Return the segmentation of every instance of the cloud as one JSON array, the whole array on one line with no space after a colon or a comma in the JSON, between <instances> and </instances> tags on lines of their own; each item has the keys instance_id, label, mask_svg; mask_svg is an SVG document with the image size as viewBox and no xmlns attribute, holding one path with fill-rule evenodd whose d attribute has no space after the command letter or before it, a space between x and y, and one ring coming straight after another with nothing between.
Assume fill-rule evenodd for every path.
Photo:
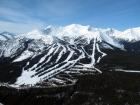
<instances>
[{"instance_id":1,"label":"cloud","mask_svg":"<svg viewBox=\"0 0 140 105\"><path fill-rule=\"evenodd\" d=\"M28 11L29 11L26 7L22 5L18 2L15 0L10 1L8 0L1 0L0 3L0 31L4 31L15 32L20 33L27 32L35 28L40 28L43 24L43 22L38 19L35 18L30 15Z\"/></svg>"},{"instance_id":2,"label":"cloud","mask_svg":"<svg viewBox=\"0 0 140 105\"><path fill-rule=\"evenodd\" d=\"M1 32L3 30L15 32L26 32L34 28L40 27L44 24L43 23L41 20L34 17L30 15L31 10L30 12L29 9L22 5L18 2L13 0L13 2L9 1L8 3L7 0L3 1L5 0L1 0L0 3L0 28Z\"/></svg>"},{"instance_id":3,"label":"cloud","mask_svg":"<svg viewBox=\"0 0 140 105\"><path fill-rule=\"evenodd\" d=\"M88 24L96 26L111 26L115 24L115 25L119 27L120 25L119 21L120 22L125 24L134 24L139 25L139 21L133 21L133 23L131 21L139 18L140 16L140 15L136 14L140 11L139 4L139 0L128 0L130 1L124 0L117 0L115 1L109 0L62 0L0 0L0 20L1 24L0 25L0 29L15 30L17 30L13 28L17 28L22 26L21 25L25 27L25 29L20 31L25 31L29 29L33 29L35 25L36 26L39 27L52 24L55 25L65 25L73 23L86 24Z\"/></svg>"},{"instance_id":4,"label":"cloud","mask_svg":"<svg viewBox=\"0 0 140 105\"><path fill-rule=\"evenodd\" d=\"M32 28L33 30L34 26L42 27L40 26L47 24L52 24L59 20L62 20L65 16L72 15L72 7L68 6L67 6L68 8L66 10L66 6L64 1L62 0L60 2L57 0L48 1L48 0L30 0L30 3L28 0L23 1L19 0L11 0L13 1L5 0L1 0L0 3L0 29L6 30L15 31L17 32L17 28L18 29L23 32L23 30L18 28L23 27L24 27L24 31L25 31L29 30L29 26L31 30ZM32 4L31 1L33 2Z\"/></svg>"},{"instance_id":5,"label":"cloud","mask_svg":"<svg viewBox=\"0 0 140 105\"><path fill-rule=\"evenodd\" d=\"M20 27L28 27L23 30L26 31L30 28L34 28L34 26L36 26L41 27L43 24L44 26L47 24L62 24L70 18L74 16L76 16L76 12L79 9L80 5L78 6L75 1L71 0L34 0L11 0L13 1L5 0L1 0L0 3L0 20L1 24L0 25L0 29L3 29L15 31ZM18 29L21 31L24 31L20 29ZM66 5L67 4L69 5ZM11 28L13 29L10 29Z\"/></svg>"},{"instance_id":6,"label":"cloud","mask_svg":"<svg viewBox=\"0 0 140 105\"><path fill-rule=\"evenodd\" d=\"M35 24L31 23L33 24L25 24L19 23L15 23L4 21L0 21L0 31L3 32L1 31L6 31L16 33L25 33L31 31L33 29L38 29L42 27L42 25L40 24L33 23Z\"/></svg>"}]
</instances>

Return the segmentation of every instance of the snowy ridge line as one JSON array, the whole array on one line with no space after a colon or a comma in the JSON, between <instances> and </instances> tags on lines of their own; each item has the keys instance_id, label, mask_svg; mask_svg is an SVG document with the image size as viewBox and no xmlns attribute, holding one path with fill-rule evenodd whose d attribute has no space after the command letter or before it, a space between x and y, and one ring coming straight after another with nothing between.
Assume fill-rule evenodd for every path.
<instances>
[{"instance_id":1,"label":"snowy ridge line","mask_svg":"<svg viewBox=\"0 0 140 105\"><path fill-rule=\"evenodd\" d=\"M59 26L61 27L57 26L54 26L48 27L43 30L43 32L39 30L33 30L33 31L26 33L32 37L34 36L32 35L39 35L35 37L38 38L42 36L43 36L43 34L49 35L51 36L60 37L58 38L62 39L62 37L67 36L71 38L71 39L80 37L80 36L85 37L89 40L88 41L93 38L96 38L97 35L99 39L103 39L102 38L107 41L109 41L112 43L110 44L116 45L122 47L113 40L111 39L117 39L117 40L119 39L127 41L139 41L140 39L140 27L135 28L127 29L123 31L119 31L115 29L111 28L104 29L100 28L96 28L88 25L86 26L85 26L78 24L70 24L72 25L64 26L65 27ZM70 40L69 43L73 44L73 40Z\"/></svg>"}]
</instances>

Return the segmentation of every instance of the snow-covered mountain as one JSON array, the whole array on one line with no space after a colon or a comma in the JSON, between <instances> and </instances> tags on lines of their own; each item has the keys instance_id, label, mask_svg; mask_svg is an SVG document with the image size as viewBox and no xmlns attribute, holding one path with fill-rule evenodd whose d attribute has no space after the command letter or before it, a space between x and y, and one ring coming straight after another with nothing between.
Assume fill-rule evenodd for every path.
<instances>
[{"instance_id":1,"label":"snow-covered mountain","mask_svg":"<svg viewBox=\"0 0 140 105\"><path fill-rule=\"evenodd\" d=\"M5 31L3 32L1 32L0 35L0 41L4 41L9 40L14 38L15 34L14 33L10 33Z\"/></svg>"},{"instance_id":2,"label":"snow-covered mountain","mask_svg":"<svg viewBox=\"0 0 140 105\"><path fill-rule=\"evenodd\" d=\"M133 41L136 42L134 41L139 41L140 39L140 27L136 28L128 29L127 30L120 32L122 31L112 30L114 29L108 30L113 33L109 35L111 35L111 36L116 38L124 40L129 42Z\"/></svg>"},{"instance_id":3,"label":"snow-covered mountain","mask_svg":"<svg viewBox=\"0 0 140 105\"><path fill-rule=\"evenodd\" d=\"M4 70L7 72L1 71L1 75L9 75L9 79L4 79L6 77L0 76L0 82L9 82L13 86L28 85L34 85L46 81L50 81L53 85L52 81L59 83L65 84L67 81L71 81L71 79L61 79L63 78L59 75L65 73L63 74L79 73L82 71L99 72L99 73L103 72L94 66L99 63L102 58L108 55L105 51L107 49L116 51L121 50L119 51L124 51L128 50L128 43L136 42L139 41L140 33L139 28L129 29L125 31L121 32L117 30L113 29L106 29L94 28L90 26L84 26L78 24L74 24L67 26L63 27L49 26L47 28L39 30L34 30L30 32L23 34L17 35L13 35L9 33L0 33L0 70Z\"/></svg>"}]
</instances>

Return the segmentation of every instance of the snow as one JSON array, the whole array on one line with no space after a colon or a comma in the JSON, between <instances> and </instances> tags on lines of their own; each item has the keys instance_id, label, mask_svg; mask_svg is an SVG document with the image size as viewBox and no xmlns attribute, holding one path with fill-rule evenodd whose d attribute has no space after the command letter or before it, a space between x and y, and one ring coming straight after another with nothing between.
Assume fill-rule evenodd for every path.
<instances>
[{"instance_id":1,"label":"snow","mask_svg":"<svg viewBox=\"0 0 140 105\"><path fill-rule=\"evenodd\" d=\"M30 57L35 53L32 52L27 50L23 52L21 56L20 56L16 59L12 62L19 62L29 58Z\"/></svg>"},{"instance_id":2,"label":"snow","mask_svg":"<svg viewBox=\"0 0 140 105\"><path fill-rule=\"evenodd\" d=\"M41 39L48 44L52 44L53 40L54 42L53 38L54 36L59 38L62 39L66 36L67 37L69 37L70 41L69 43L72 44L74 44L74 39L79 37L83 37L87 38L88 43L89 43L91 39L97 38L97 41L101 41L103 40L109 43L110 44L115 45L113 46L118 47L122 49L123 49L123 46L119 44L119 40L118 39L129 41L136 41L140 40L140 27L136 28L134 28L122 31L119 31L115 29L109 28L106 29L96 28L89 26L90 25L85 26L78 24L70 24L72 25L64 26L49 26L44 29L40 30L37 29L32 31L28 33L23 35L24 36L31 39Z\"/></svg>"},{"instance_id":3,"label":"snow","mask_svg":"<svg viewBox=\"0 0 140 105\"><path fill-rule=\"evenodd\" d=\"M64 36L68 36L71 37L76 38L80 36L85 36L83 37L91 38L96 37L96 34L98 33L94 33L88 29L90 29L90 26L84 26L76 24L72 24L72 25L67 26L63 28L63 30L60 35Z\"/></svg>"},{"instance_id":4,"label":"snow","mask_svg":"<svg viewBox=\"0 0 140 105\"><path fill-rule=\"evenodd\" d=\"M23 48L23 43L19 41L21 40L16 39L14 40L10 40L10 41L6 43L6 41L1 47L1 48L3 51L3 55L6 57L11 57L11 59L14 55L15 54L16 54L18 49L21 48Z\"/></svg>"},{"instance_id":5,"label":"snow","mask_svg":"<svg viewBox=\"0 0 140 105\"><path fill-rule=\"evenodd\" d=\"M128 41L136 41L140 40L140 27L128 29L123 31L119 31L115 29L109 28L105 29L99 28L95 28L88 25L84 26L85 25L75 24L70 24L72 25L62 26L49 26L45 28L40 30L38 29L36 29L25 34L19 35L30 39L41 39L48 44L52 44L53 40L52 36L58 36L56 37L63 38L65 36L67 36L72 39L71 40L70 42L72 45L74 39L80 36L86 37L87 39L91 39L96 37L98 36L100 37L101 35L103 39L105 36L108 40L108 37L112 38L125 40ZM9 33L4 33L9 39L13 38L13 35ZM7 39L3 37L5 36L0 35L0 40L5 40ZM99 37L98 39L100 39ZM114 42L113 43L114 45Z\"/></svg>"},{"instance_id":6,"label":"snow","mask_svg":"<svg viewBox=\"0 0 140 105\"><path fill-rule=\"evenodd\" d=\"M58 27L58 31L56 28L55 30L57 30L57 32L56 36L62 39L63 39L64 36L66 36L70 38L70 44L74 44L74 39L78 38L79 37L83 37L87 38L87 41L90 42L90 40L97 37L99 33L98 31L92 31L90 30L90 26L84 26L77 24L73 24L71 25L59 28Z\"/></svg>"},{"instance_id":7,"label":"snow","mask_svg":"<svg viewBox=\"0 0 140 105\"><path fill-rule=\"evenodd\" d=\"M40 59L39 63L41 63L46 59L47 55L46 55Z\"/></svg>"},{"instance_id":8,"label":"snow","mask_svg":"<svg viewBox=\"0 0 140 105\"><path fill-rule=\"evenodd\" d=\"M106 42L116 47L123 49L123 45L120 44L108 35L104 33L102 33L101 36L102 39Z\"/></svg>"},{"instance_id":9,"label":"snow","mask_svg":"<svg viewBox=\"0 0 140 105\"><path fill-rule=\"evenodd\" d=\"M33 85L39 82L40 81L41 81L40 77L39 79L38 76L31 77L35 74L35 71L30 71L24 70L23 69L22 74L17 80L15 84L16 85L24 85L22 84L31 85L32 84Z\"/></svg>"},{"instance_id":10,"label":"snow","mask_svg":"<svg viewBox=\"0 0 140 105\"><path fill-rule=\"evenodd\" d=\"M0 35L0 40L5 41L7 40L5 37Z\"/></svg>"},{"instance_id":11,"label":"snow","mask_svg":"<svg viewBox=\"0 0 140 105\"><path fill-rule=\"evenodd\" d=\"M2 104L0 101L0 105L3 105L5 104Z\"/></svg>"},{"instance_id":12,"label":"snow","mask_svg":"<svg viewBox=\"0 0 140 105\"><path fill-rule=\"evenodd\" d=\"M114 33L110 36L112 36L116 39L121 39L126 41L130 41L128 42L133 41L139 41L140 39L140 27L136 27L138 28L133 28L122 31L120 31L114 30Z\"/></svg>"},{"instance_id":13,"label":"snow","mask_svg":"<svg viewBox=\"0 0 140 105\"><path fill-rule=\"evenodd\" d=\"M64 81L60 79L56 78L52 78L51 81L56 81L60 83L64 83Z\"/></svg>"},{"instance_id":14,"label":"snow","mask_svg":"<svg viewBox=\"0 0 140 105\"><path fill-rule=\"evenodd\" d=\"M59 54L56 60L56 62L58 62L62 56L63 53L67 51L63 51L66 49L62 47L63 48L61 52Z\"/></svg>"},{"instance_id":15,"label":"snow","mask_svg":"<svg viewBox=\"0 0 140 105\"><path fill-rule=\"evenodd\" d=\"M110 39L120 39L128 41L133 41L133 40L137 41L140 40L140 27L136 28L133 28L122 31L119 31L115 29L109 28L106 29L96 28L89 26L90 25L85 26L77 24L73 24L63 27L58 27L52 28L53 34L51 35L55 35L61 38L64 36L67 36L71 38L71 39L76 38L80 36L81 36L85 37L89 39L96 38L97 36L100 37L100 36L105 39L105 37L110 41L112 42L109 43L113 43L115 45L120 46L116 44L116 41L113 41ZM98 40L100 39L99 37ZM121 45L120 47L122 47Z\"/></svg>"},{"instance_id":16,"label":"snow","mask_svg":"<svg viewBox=\"0 0 140 105\"><path fill-rule=\"evenodd\" d=\"M65 57L65 60L59 63L57 62L55 62L54 66L51 67L47 69L44 69L46 68L41 66L44 65L48 65L48 62L53 56L54 55L50 56L50 52L51 53L53 52L54 54L58 52L58 50L61 46L62 45L57 44L59 45L54 47L53 45L49 50L48 53L41 58L40 59L38 62L31 67L26 69L27 70L23 69L21 76L18 78L16 83L15 84L20 86L21 85L25 84L27 85L31 84L34 85L42 80L51 78L59 73L68 69L69 68L73 67L78 60L83 58L84 57L83 53L78 56L80 57L74 60L70 60L74 53L74 52L75 51L70 48L66 49L69 51L70 51L69 57L68 55L66 59ZM49 58L43 63L39 66L37 68L37 66L39 63L44 61L47 56L49 56ZM60 54L61 55L64 50L62 48L62 52L59 52ZM61 59L59 58L60 56L59 57L58 55L58 59ZM29 62L28 63L29 65Z\"/></svg>"},{"instance_id":17,"label":"snow","mask_svg":"<svg viewBox=\"0 0 140 105\"><path fill-rule=\"evenodd\" d=\"M120 71L125 72L136 73L140 73L140 71L138 70L125 70L119 69L115 69L115 71Z\"/></svg>"},{"instance_id":18,"label":"snow","mask_svg":"<svg viewBox=\"0 0 140 105\"><path fill-rule=\"evenodd\" d=\"M102 58L107 55L107 54L103 52L99 49L99 46L96 42L96 45L97 51L101 53L102 55L102 56L98 58L97 63L99 63L101 59Z\"/></svg>"},{"instance_id":19,"label":"snow","mask_svg":"<svg viewBox=\"0 0 140 105\"><path fill-rule=\"evenodd\" d=\"M79 38L77 37L82 37L86 38L88 43L89 43L91 39L95 39L96 37L97 41L101 42L103 40L107 42L108 42L116 47L124 49L123 48L123 46L119 44L119 42L118 41L113 39L114 36L115 38L118 34L122 33L121 32L114 29L106 29L94 28L88 25L86 26L81 25L77 24L72 24L67 26L61 27L57 27L53 26L55 27L51 26L50 28L50 25L48 29L52 30L46 34L48 35L46 36L54 36L59 38L62 39L65 37L68 37L70 41L69 42L70 44L74 44L74 39ZM32 34L34 33L39 34L39 32L38 31L34 31L31 33L28 34ZM48 28L44 29L47 30L47 29Z\"/></svg>"},{"instance_id":20,"label":"snow","mask_svg":"<svg viewBox=\"0 0 140 105\"><path fill-rule=\"evenodd\" d=\"M25 37L31 39L36 39L37 40L41 39L42 40L47 44L52 44L53 43L53 39L52 36L48 35L44 35L42 31L40 30L36 30L38 29L34 30L25 34L20 35L19 38L20 36Z\"/></svg>"},{"instance_id":21,"label":"snow","mask_svg":"<svg viewBox=\"0 0 140 105\"><path fill-rule=\"evenodd\" d=\"M7 32L4 32L0 33L0 40L5 41L9 39L10 39L14 38L14 34L12 33Z\"/></svg>"},{"instance_id":22,"label":"snow","mask_svg":"<svg viewBox=\"0 0 140 105\"><path fill-rule=\"evenodd\" d=\"M91 56L92 60L91 58L91 65L92 67L95 63L95 52L96 48L95 50L96 46L96 39L94 39L93 48L93 50Z\"/></svg>"}]
</instances>

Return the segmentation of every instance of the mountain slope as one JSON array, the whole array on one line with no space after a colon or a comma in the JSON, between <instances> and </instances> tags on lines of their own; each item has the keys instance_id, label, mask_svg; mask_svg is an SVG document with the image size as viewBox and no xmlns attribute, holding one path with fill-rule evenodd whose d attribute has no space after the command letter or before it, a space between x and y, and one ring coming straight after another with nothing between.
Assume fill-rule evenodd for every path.
<instances>
[{"instance_id":1,"label":"mountain slope","mask_svg":"<svg viewBox=\"0 0 140 105\"><path fill-rule=\"evenodd\" d=\"M0 48L0 69L1 67L0 81L3 83L8 83L12 86L31 85L35 85L39 83L45 83L43 82L51 83L51 85L62 84L67 84L68 81L72 82L74 81L72 73L91 72L95 72L102 73L102 71L96 68L96 64L100 63L101 59L115 51L121 52L130 51L131 49L129 43L133 43L136 42L138 37L130 38L124 37L122 33L128 34L126 31L122 32L112 29L101 29L95 28L88 26L84 26L76 24L73 24L68 26L62 27L54 27L50 26L45 29L39 30L34 30L28 33L20 35L17 35L10 39L1 41ZM11 79L7 79L5 75L9 75ZM60 74L64 74L63 76ZM16 67L16 72L15 70Z\"/></svg>"}]
</instances>

